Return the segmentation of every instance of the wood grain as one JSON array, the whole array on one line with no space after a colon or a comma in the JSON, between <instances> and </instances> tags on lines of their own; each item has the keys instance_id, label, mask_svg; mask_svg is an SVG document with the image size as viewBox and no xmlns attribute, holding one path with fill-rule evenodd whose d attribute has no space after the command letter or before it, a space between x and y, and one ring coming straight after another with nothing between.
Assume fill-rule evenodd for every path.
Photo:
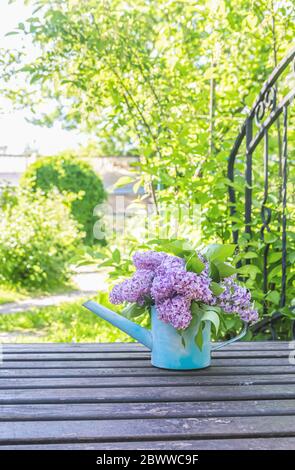
<instances>
[{"instance_id":1,"label":"wood grain","mask_svg":"<svg viewBox=\"0 0 295 470\"><path fill-rule=\"evenodd\" d=\"M0 429L0 444L7 444L15 442L23 443L62 442L75 442L91 440L106 442L119 440L128 442L142 440L168 440L222 438L253 437L295 437L295 423L294 416L255 416L253 417L225 417L193 418L170 418L152 419L90 420L84 421L80 420L62 421L12 422L2 422Z\"/></svg>"},{"instance_id":2,"label":"wood grain","mask_svg":"<svg viewBox=\"0 0 295 470\"><path fill-rule=\"evenodd\" d=\"M45 420L66 420L81 419L85 420L94 419L101 419L156 418L167 417L172 418L181 417L240 416L259 416L263 415L268 416L295 415L295 400L245 400L242 404L238 401L217 401L173 402L169 402L133 403L124 403L123 407L121 403L78 403L62 404L58 403L50 404L37 404L3 405L0 409L0 421L23 421L28 420L32 421Z\"/></svg>"},{"instance_id":3,"label":"wood grain","mask_svg":"<svg viewBox=\"0 0 295 470\"><path fill-rule=\"evenodd\" d=\"M295 449L295 367L288 360L290 350L287 342L260 342L254 343L240 342L212 354L212 367L194 371L173 371L157 369L151 366L149 350L136 343L101 344L81 343L62 344L4 345L4 355L0 370L0 449L94 449L98 450L119 449L162 449L167 450L184 449Z\"/></svg>"},{"instance_id":4,"label":"wood grain","mask_svg":"<svg viewBox=\"0 0 295 470\"><path fill-rule=\"evenodd\" d=\"M0 446L0 449L5 450L17 449L20 450L101 450L170 450L235 450L295 450L295 438L245 438L241 439L237 438L229 439L190 440L170 441L169 440L163 441L159 440L155 441L113 442L101 443L97 442L52 444L25 444L6 446Z\"/></svg>"}]
</instances>

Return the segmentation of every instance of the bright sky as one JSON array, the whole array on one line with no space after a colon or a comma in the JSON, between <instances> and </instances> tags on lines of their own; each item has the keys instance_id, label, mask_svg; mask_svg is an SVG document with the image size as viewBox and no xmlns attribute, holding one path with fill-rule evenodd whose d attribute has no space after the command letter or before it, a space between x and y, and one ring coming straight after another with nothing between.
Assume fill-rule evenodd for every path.
<instances>
[{"instance_id":1,"label":"bright sky","mask_svg":"<svg viewBox=\"0 0 295 470\"><path fill-rule=\"evenodd\" d=\"M67 131L62 129L60 123L55 124L52 128L47 128L33 125L25 121L29 114L24 111L14 111L10 102L5 102L0 96L0 146L8 146L8 153L22 153L26 146L34 147L42 154L53 154L65 149L77 147L81 143L85 143L88 138L74 131ZM24 0L16 0L11 5L8 0L0 0L0 47L4 48L8 47L17 48L19 41L19 36L11 36L5 37L6 33L13 30L19 22L23 22L31 13L32 7L24 4Z\"/></svg>"}]
</instances>

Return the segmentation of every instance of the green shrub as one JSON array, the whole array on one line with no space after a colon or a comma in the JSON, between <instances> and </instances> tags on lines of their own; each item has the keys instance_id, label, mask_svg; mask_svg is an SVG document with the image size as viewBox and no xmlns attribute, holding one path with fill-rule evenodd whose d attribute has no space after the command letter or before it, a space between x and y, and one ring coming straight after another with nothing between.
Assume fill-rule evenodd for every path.
<instances>
[{"instance_id":1,"label":"green shrub","mask_svg":"<svg viewBox=\"0 0 295 470\"><path fill-rule=\"evenodd\" d=\"M8 183L5 183L1 182L0 185L0 212L1 212L17 204L17 193L16 188Z\"/></svg>"},{"instance_id":2,"label":"green shrub","mask_svg":"<svg viewBox=\"0 0 295 470\"><path fill-rule=\"evenodd\" d=\"M69 208L64 204L62 196L56 191L51 193L50 197L46 197L38 191L33 199L27 194L23 192L19 195L17 203L4 210L0 222L0 283L23 287L27 289L35 289L50 290L65 283L69 277L69 262L77 246L81 241L82 236L77 223L71 216Z\"/></svg>"},{"instance_id":3,"label":"green shrub","mask_svg":"<svg viewBox=\"0 0 295 470\"><path fill-rule=\"evenodd\" d=\"M57 157L45 157L39 158L36 162L29 166L22 178L21 183L22 186L34 192L39 189L47 195L54 187L64 194L71 195L72 200L70 206L72 215L83 228L85 235L85 244L92 244L94 240L93 233L93 227L94 223L93 214L93 208L105 200L106 194L101 180L88 163L70 155L61 155Z\"/></svg>"}]
</instances>

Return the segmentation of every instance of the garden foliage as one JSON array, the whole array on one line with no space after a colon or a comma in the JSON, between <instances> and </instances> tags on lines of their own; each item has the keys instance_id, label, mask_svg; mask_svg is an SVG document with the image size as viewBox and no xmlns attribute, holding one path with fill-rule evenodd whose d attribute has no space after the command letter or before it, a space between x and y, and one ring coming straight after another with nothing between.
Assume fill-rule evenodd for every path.
<instances>
[{"instance_id":1,"label":"garden foliage","mask_svg":"<svg viewBox=\"0 0 295 470\"><path fill-rule=\"evenodd\" d=\"M101 2L90 0L67 2L60 0L31 0L37 9L32 18L21 24L14 33L30 37L40 53L33 61L21 53L12 57L13 53L2 55L7 58L3 68L6 78L13 77L13 88L7 85L6 95L22 106L31 106L34 111L33 122L49 124L60 118L65 127L87 130L101 140L108 136L129 141L131 148L136 148L140 157L141 179L135 183L135 191L143 184L148 190L157 208L159 203L200 205L202 209L202 232L204 240L225 243L231 240L232 223L241 230L244 223L242 209L230 219L227 194L229 181L226 176L227 160L238 131L261 88L262 84L291 47L295 30L293 0L215 0L186 1L108 0ZM266 301L270 315L280 309L285 318L277 325L280 339L290 337L292 315L288 308L281 309L279 303L281 288L281 231L280 227L281 207L278 159L279 128L274 128L270 135L269 202L274 211L268 242L270 246L270 267L268 291L265 296L262 288L263 252L264 246L258 235L261 225L260 210L263 197L263 160L260 148L253 157L254 173L253 184L254 236L251 241L247 235L242 235L235 260L242 262L243 275L261 313ZM288 148L289 154L288 219L294 219L294 165L294 127L291 120ZM288 232L287 306L291 304L295 295L293 267L295 236L290 222ZM245 155L242 151L238 158L238 177L235 183L239 203L243 200L245 188L244 173ZM55 112L44 116L42 109L46 101L56 104ZM117 251L106 262L121 270ZM26 76L30 85L15 87L19 71L21 77ZM252 264L244 266L246 249L246 256ZM290 120L294 119L294 111L290 109Z\"/></svg>"},{"instance_id":2,"label":"garden foliage","mask_svg":"<svg viewBox=\"0 0 295 470\"><path fill-rule=\"evenodd\" d=\"M67 196L69 203L72 215L85 232L85 241L88 245L93 243L93 227L94 223L93 212L95 206L103 202L105 198L105 191L101 180L92 168L87 162L72 156L71 154L61 154L63 155L52 157L44 157L38 158L36 162L30 165L22 177L21 185L28 190L35 192L39 190L44 194L48 194L55 188L61 193Z\"/></svg>"},{"instance_id":3,"label":"garden foliage","mask_svg":"<svg viewBox=\"0 0 295 470\"><path fill-rule=\"evenodd\" d=\"M21 287L30 290L34 289L47 291L59 287L67 282L70 276L69 265L71 258L80 242L83 234L79 229L77 222L73 219L68 208L65 204L63 199L56 191L51 193L50 197L46 197L38 190L34 197L25 192L21 192L16 199L3 210L0 222L0 282L4 284Z\"/></svg>"}]
</instances>

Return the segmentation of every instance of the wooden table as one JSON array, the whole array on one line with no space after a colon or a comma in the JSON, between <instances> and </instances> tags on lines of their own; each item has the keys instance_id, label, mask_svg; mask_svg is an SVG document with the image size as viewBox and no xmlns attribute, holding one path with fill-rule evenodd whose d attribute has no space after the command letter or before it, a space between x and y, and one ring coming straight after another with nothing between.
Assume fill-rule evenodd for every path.
<instances>
[{"instance_id":1,"label":"wooden table","mask_svg":"<svg viewBox=\"0 0 295 470\"><path fill-rule=\"evenodd\" d=\"M288 358L290 351L286 342L252 343L241 342L214 353L211 368L197 371L177 372L153 368L150 364L150 355L145 348L137 344L60 344L4 345L4 360L0 370L0 449L94 449L98 450L121 449L190 449L194 450L211 449L295 449L295 365L290 364Z\"/></svg>"}]
</instances>

